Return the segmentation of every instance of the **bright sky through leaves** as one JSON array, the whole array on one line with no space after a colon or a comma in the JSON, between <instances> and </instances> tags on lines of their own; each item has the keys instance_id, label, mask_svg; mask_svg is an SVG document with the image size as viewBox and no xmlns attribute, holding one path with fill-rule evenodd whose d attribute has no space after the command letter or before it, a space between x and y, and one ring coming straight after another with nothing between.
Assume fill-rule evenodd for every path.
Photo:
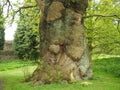
<instances>
[{"instance_id":1,"label":"bright sky through leaves","mask_svg":"<svg viewBox=\"0 0 120 90\"><path fill-rule=\"evenodd\" d=\"M15 31L17 28L17 24L15 22L11 25L6 24L5 27L5 40L13 40L14 39L14 35ZM9 0L13 3L17 3L17 0ZM7 8L4 9L4 14L6 14L7 10ZM18 2L22 3L24 0L19 0ZM7 22L8 22L8 21L7 20Z\"/></svg>"},{"instance_id":2,"label":"bright sky through leaves","mask_svg":"<svg viewBox=\"0 0 120 90\"><path fill-rule=\"evenodd\" d=\"M11 25L6 27L5 32L5 40L13 40L14 38L14 34L17 27L17 25L18 24L14 23Z\"/></svg>"}]
</instances>

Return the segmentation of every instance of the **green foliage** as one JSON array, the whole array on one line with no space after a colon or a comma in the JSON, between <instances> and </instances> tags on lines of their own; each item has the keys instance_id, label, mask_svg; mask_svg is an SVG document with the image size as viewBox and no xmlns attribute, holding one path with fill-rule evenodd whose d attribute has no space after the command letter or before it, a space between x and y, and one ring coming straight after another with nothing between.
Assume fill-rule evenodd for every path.
<instances>
[{"instance_id":1,"label":"green foliage","mask_svg":"<svg viewBox=\"0 0 120 90\"><path fill-rule=\"evenodd\" d=\"M39 57L39 33L38 29L39 25L38 26L39 20L39 10L36 6L35 8L31 8L23 10L22 9L22 14L20 16L20 20L19 18L17 30L14 37L15 37L14 42L14 46L16 55L21 59L25 58L26 59L38 59ZM27 1L26 0L25 5L30 5L32 4L27 2L29 1ZM34 2L33 2L32 5L36 3Z\"/></svg>"},{"instance_id":2,"label":"green foliage","mask_svg":"<svg viewBox=\"0 0 120 90\"><path fill-rule=\"evenodd\" d=\"M5 36L4 29L4 20L5 22L1 9L1 5L0 7L0 50L3 50L4 46L5 39L4 36Z\"/></svg>"},{"instance_id":3,"label":"green foliage","mask_svg":"<svg viewBox=\"0 0 120 90\"><path fill-rule=\"evenodd\" d=\"M97 53L101 54L99 53L115 54L119 54L120 52L120 45L119 47L120 41L120 26L118 26L118 22L119 18L112 16L114 17L109 17L110 16L113 15L118 15L116 16L120 17L120 12L119 14L120 10L120 6L119 2L112 0L100 0L100 2L94 2L97 0L92 0L89 2L89 6L87 12L87 16L98 15L102 15L100 16L94 16L90 18L85 19L86 32L87 42L88 40L88 45L90 49L92 52L93 53ZM107 15L108 17L103 17Z\"/></svg>"}]
</instances>

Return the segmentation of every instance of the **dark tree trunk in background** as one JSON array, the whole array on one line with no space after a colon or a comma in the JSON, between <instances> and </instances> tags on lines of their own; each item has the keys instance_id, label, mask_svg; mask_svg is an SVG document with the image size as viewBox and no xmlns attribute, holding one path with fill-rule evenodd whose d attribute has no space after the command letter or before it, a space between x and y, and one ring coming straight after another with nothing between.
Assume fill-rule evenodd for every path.
<instances>
[{"instance_id":1,"label":"dark tree trunk in background","mask_svg":"<svg viewBox=\"0 0 120 90\"><path fill-rule=\"evenodd\" d=\"M74 81L78 81L84 79L88 79L92 77L92 71L90 67L90 59L89 52L88 52L85 40L84 33L83 21L82 18L86 11L87 6L88 4L88 0L36 0L41 9L43 13L41 20L40 29L40 56L42 61L43 59L43 63L38 65L37 69L34 72L31 80L38 84L49 83L60 81L64 81L65 80L70 82Z\"/></svg>"},{"instance_id":2,"label":"dark tree trunk in background","mask_svg":"<svg viewBox=\"0 0 120 90\"><path fill-rule=\"evenodd\" d=\"M1 7L1 4L0 7L0 50L3 50L4 48L5 37L4 24L4 19Z\"/></svg>"}]
</instances>

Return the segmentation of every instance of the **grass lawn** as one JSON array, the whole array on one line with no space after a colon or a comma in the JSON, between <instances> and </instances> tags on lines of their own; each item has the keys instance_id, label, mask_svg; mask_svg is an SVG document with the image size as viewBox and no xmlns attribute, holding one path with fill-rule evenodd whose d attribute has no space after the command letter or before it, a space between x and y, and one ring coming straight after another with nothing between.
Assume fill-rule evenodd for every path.
<instances>
[{"instance_id":1,"label":"grass lawn","mask_svg":"<svg viewBox=\"0 0 120 90\"><path fill-rule=\"evenodd\" d=\"M33 72L37 65L31 62L27 63L27 64L21 61L17 60L6 62L1 61L0 64L0 79L4 80L4 89L2 90L120 90L120 58L118 57L114 58L110 57L111 58L102 58L93 60L92 65L94 76L93 75L93 80L87 80L93 84L87 86L81 85L81 82L85 82L86 81L76 82L78 83L66 84L68 83L60 84L52 84L37 86L33 85L31 82L27 83L23 82L25 78L25 77L29 76Z\"/></svg>"}]
</instances>

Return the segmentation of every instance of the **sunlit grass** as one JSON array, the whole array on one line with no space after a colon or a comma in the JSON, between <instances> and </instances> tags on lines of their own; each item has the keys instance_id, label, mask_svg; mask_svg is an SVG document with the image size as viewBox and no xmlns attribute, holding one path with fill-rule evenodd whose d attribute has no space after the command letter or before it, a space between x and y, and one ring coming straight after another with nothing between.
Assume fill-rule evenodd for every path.
<instances>
[{"instance_id":1,"label":"sunlit grass","mask_svg":"<svg viewBox=\"0 0 120 90\"><path fill-rule=\"evenodd\" d=\"M120 55L112 55L100 54L96 54L92 56L92 58L93 60L105 58L109 58L116 57L120 58Z\"/></svg>"},{"instance_id":2,"label":"sunlit grass","mask_svg":"<svg viewBox=\"0 0 120 90\"><path fill-rule=\"evenodd\" d=\"M120 90L120 75L119 77L120 58L116 57L118 58L107 58L97 59L93 61L92 65L94 76L93 75L93 80L87 80L93 84L86 86L81 85L81 82L85 82L83 81L79 82L70 84L66 83L62 84L50 84L38 86L33 85L32 82L26 83L27 82L23 82L25 78L25 75L31 75L34 70L35 69L37 65L33 64L29 64L26 66L21 67L21 65L24 63L20 61L17 61L20 63L17 63L13 61L11 65L14 64L16 64L14 68L12 69L10 68L10 69L7 67L10 67L9 64L10 62L6 64L5 68L7 68L5 71L0 71L0 78L4 79L5 83L4 84L4 90ZM0 65L5 64L5 62L2 62ZM26 73L26 70L28 74L24 74ZM16 66L20 66L19 68Z\"/></svg>"},{"instance_id":3,"label":"sunlit grass","mask_svg":"<svg viewBox=\"0 0 120 90\"><path fill-rule=\"evenodd\" d=\"M28 61L18 60L12 60L6 61L8 60L4 60L0 61L0 71L5 71L14 69L23 67L28 65L31 66L36 64L32 61Z\"/></svg>"}]
</instances>

